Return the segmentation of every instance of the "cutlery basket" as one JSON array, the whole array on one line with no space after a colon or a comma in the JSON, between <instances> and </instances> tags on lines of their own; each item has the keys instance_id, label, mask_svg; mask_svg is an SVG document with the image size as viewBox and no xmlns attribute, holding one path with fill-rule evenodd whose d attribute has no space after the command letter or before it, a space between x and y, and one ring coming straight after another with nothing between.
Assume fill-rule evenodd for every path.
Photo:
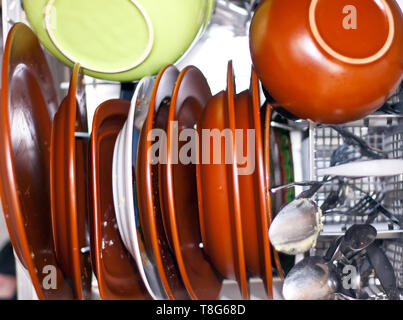
<instances>
[{"instance_id":1,"label":"cutlery basket","mask_svg":"<svg viewBox=\"0 0 403 320\"><path fill-rule=\"evenodd\" d=\"M397 218L403 220L403 175L389 177L371 177L352 179L347 180L347 187L344 193L345 201L334 210L325 215L323 219L324 226L321 235L315 248L311 250L310 255L324 255L331 242L337 237L343 235L349 226L356 223L365 223L368 213L361 209L361 215L352 215L350 211L354 207L358 205L365 195L359 189L374 197ZM394 115L375 114L361 120L345 124L343 128L362 139L371 147L385 151L389 159L403 159L403 117ZM343 137L332 128L311 123L309 128L310 160L310 179L320 181L324 178L317 174L318 169L329 167L333 151L345 143ZM378 236L387 255L394 268L398 286L403 294L403 230L380 213L373 223L378 232ZM373 273L361 279L362 287L368 294L371 299L387 299L380 288L380 282ZM315 196L318 204L321 206L331 191L337 191L339 187L337 180L332 180L324 185ZM359 154L349 155L355 159ZM357 157L357 161L366 159Z\"/></svg>"}]
</instances>

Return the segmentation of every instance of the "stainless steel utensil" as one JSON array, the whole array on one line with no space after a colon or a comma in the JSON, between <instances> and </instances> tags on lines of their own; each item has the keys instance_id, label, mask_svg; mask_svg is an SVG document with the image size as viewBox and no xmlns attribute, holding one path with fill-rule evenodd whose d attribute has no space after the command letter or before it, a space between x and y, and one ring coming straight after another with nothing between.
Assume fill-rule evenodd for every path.
<instances>
[{"instance_id":1,"label":"stainless steel utensil","mask_svg":"<svg viewBox=\"0 0 403 320\"><path fill-rule=\"evenodd\" d=\"M346 296L346 291L342 286L341 276L338 273L335 262L341 261L344 263L349 263L349 257L350 257L368 247L374 242L377 234L376 229L369 225L353 225L347 230L345 235L337 240L329 250L325 257L319 257L315 256L305 258L293 267L285 279L283 289L283 295L286 300L315 300L328 298L331 294L338 293ZM359 279L354 281L359 283Z\"/></svg>"}]
</instances>

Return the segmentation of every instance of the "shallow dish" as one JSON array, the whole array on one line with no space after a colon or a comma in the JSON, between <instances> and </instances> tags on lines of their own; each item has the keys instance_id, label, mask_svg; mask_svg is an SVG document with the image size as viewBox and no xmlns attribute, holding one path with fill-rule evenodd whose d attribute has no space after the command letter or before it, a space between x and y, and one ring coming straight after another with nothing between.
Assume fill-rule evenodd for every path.
<instances>
[{"instance_id":1,"label":"shallow dish","mask_svg":"<svg viewBox=\"0 0 403 320\"><path fill-rule=\"evenodd\" d=\"M246 267L249 274L260 277L264 280L266 292L271 299L273 299L271 250L268 235L269 222L268 219L271 208L266 198L266 192L264 159L260 111L260 105L258 79L256 75L252 70L251 82L250 89L238 94L235 99L235 109L236 129L241 130L242 134L243 143L237 141L236 146L242 146L242 150L237 150L237 155L242 155L242 159L238 158L238 166L239 194L245 252ZM255 143L251 144L253 138Z\"/></svg>"},{"instance_id":2,"label":"shallow dish","mask_svg":"<svg viewBox=\"0 0 403 320\"><path fill-rule=\"evenodd\" d=\"M130 106L130 102L123 100L109 100L99 106L94 115L91 139L91 155L90 159L91 169L91 190L90 194L91 202L90 220L91 230L91 250L94 268L98 281L99 291L102 299L110 300L119 299L150 299L135 262L121 240L117 225L113 201L112 180L112 160L114 147L118 133L120 132L127 118Z\"/></svg>"},{"instance_id":3,"label":"shallow dish","mask_svg":"<svg viewBox=\"0 0 403 320\"><path fill-rule=\"evenodd\" d=\"M114 200L115 208L119 230L123 242L135 260L142 278L149 293L153 299L165 299L166 295L159 278L158 271L149 259L145 249L142 230L139 216L136 189L136 179L135 172L137 165L137 158L138 142L141 129L146 117L154 84L154 79L150 77L145 77L137 85L131 104L127 120L123 128L119 134L114 151L113 177L114 181Z\"/></svg>"},{"instance_id":4,"label":"shallow dish","mask_svg":"<svg viewBox=\"0 0 403 320\"><path fill-rule=\"evenodd\" d=\"M153 142L153 138L152 133L157 133L166 128L170 101L172 94L179 72L176 67L169 65L162 69L157 77L153 90L149 106L148 116L142 128L140 136L138 153L136 178L137 180L137 196L139 207L140 219L144 237L146 250L151 262L156 265L159 275L168 298L181 300L189 298L181 277L175 258L170 249L165 231L161 210L158 185L159 180L158 173L158 164L161 160L164 153L158 154L158 149L153 153L152 146L158 142ZM159 145L164 147L164 141Z\"/></svg>"},{"instance_id":5,"label":"shallow dish","mask_svg":"<svg viewBox=\"0 0 403 320\"><path fill-rule=\"evenodd\" d=\"M25 25L21 23L16 23L9 32L4 51L2 73L0 125L1 134L0 145L0 157L1 199L8 230L13 247L22 265L27 269L36 293L39 299L73 299L73 293L57 263L53 242L51 220L50 187L49 183L50 163L49 149L51 138L51 127L54 115L59 107L52 77L45 57L34 33ZM54 285L45 281L50 269L55 272L57 281Z\"/></svg>"},{"instance_id":6,"label":"shallow dish","mask_svg":"<svg viewBox=\"0 0 403 320\"><path fill-rule=\"evenodd\" d=\"M221 133L225 129L232 134L227 145L229 153L226 152L226 145L221 138L219 160L214 162L214 155L217 151L213 143L206 147L198 148L198 159L206 158L205 161L199 161L196 166L198 200L200 225L204 251L217 270L223 277L237 280L243 297L247 299L249 295L247 281L244 249L240 209L239 190L237 175L236 156L234 145L235 137L234 90L232 63L229 62L227 78L228 87L226 92L221 92L211 98L204 110L202 115L197 124L198 136L202 137L203 129L211 130L218 129ZM210 153L211 158L207 159L206 152Z\"/></svg>"},{"instance_id":7,"label":"shallow dish","mask_svg":"<svg viewBox=\"0 0 403 320\"><path fill-rule=\"evenodd\" d=\"M86 223L88 214L87 210L87 158L88 142L75 138L75 132L86 132L87 120L80 115L79 111L84 108L79 107L76 98L78 86L78 81L83 79L79 77L80 65L75 65L71 78L68 94L61 104L53 120L50 149L50 187L52 222L53 235L56 257L63 271L72 281L76 299L89 299L91 295L91 281L92 273L89 254L83 254L81 250L89 245L86 240L88 232Z\"/></svg>"},{"instance_id":8,"label":"shallow dish","mask_svg":"<svg viewBox=\"0 0 403 320\"><path fill-rule=\"evenodd\" d=\"M163 215L165 219L170 221L169 226L166 230L170 235L171 242L184 284L191 298L207 300L217 299L222 285L222 279L205 256L203 250L200 246L201 240L197 199L197 189L195 163L191 155L187 155L188 164L183 163L184 159L183 148L190 143L194 144L190 147L195 157L196 140L180 141L175 140L188 130L193 130L206 105L211 98L211 92L207 82L202 73L195 67L190 66L185 68L180 74L174 88L170 107L167 128L167 164L160 164L159 177L160 181L159 186ZM178 149L173 146L177 145Z\"/></svg>"}]
</instances>

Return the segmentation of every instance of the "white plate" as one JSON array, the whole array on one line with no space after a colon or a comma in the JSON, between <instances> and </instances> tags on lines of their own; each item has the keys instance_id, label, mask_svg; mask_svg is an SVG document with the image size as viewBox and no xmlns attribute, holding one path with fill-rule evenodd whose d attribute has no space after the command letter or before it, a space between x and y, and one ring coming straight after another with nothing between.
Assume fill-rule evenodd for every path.
<instances>
[{"instance_id":1,"label":"white plate","mask_svg":"<svg viewBox=\"0 0 403 320\"><path fill-rule=\"evenodd\" d=\"M123 242L125 246L135 260L144 283L147 290L153 299L167 299L166 294L161 282L157 269L152 263L145 250L141 228L137 203L137 195L135 187L136 180L135 175L135 170L137 163L137 151L139 135L143 124L147 116L149 104L155 80L150 77L144 77L138 84L132 100L131 106L127 120L119 135L115 145L113 167L113 174L114 202L117 218L118 228Z\"/></svg>"}]
</instances>

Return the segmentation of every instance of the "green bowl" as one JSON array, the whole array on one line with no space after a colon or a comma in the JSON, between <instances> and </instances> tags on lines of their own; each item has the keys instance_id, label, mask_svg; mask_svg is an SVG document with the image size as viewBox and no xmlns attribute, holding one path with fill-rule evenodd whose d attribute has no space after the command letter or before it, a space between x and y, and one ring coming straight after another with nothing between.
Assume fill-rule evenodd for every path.
<instances>
[{"instance_id":1,"label":"green bowl","mask_svg":"<svg viewBox=\"0 0 403 320\"><path fill-rule=\"evenodd\" d=\"M207 25L213 11L215 0L137 0L148 16L153 27L154 39L151 51L147 58L137 67L126 69L143 55L149 40L149 31L144 17L136 6L129 0L55 0L49 13L49 23L55 42L50 37L45 25L45 12L49 0L23 0L24 7L29 23L43 45L56 57L71 68L76 61L87 67L83 73L93 77L108 80L126 82L138 80L146 76L155 75L163 66L177 62L189 49L198 38ZM116 73L112 70L126 70ZM74 57L71 61L65 56Z\"/></svg>"}]
</instances>

